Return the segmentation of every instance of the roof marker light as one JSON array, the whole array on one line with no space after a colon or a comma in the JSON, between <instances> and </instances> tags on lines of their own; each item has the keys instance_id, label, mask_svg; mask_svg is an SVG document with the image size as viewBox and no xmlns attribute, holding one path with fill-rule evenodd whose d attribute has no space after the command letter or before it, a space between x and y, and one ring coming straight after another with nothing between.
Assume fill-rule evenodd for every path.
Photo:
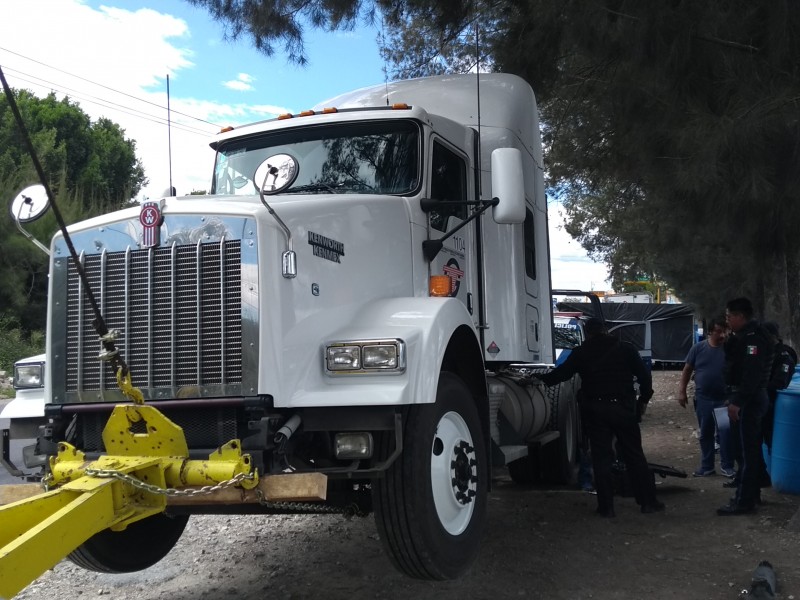
<instances>
[{"instance_id":1,"label":"roof marker light","mask_svg":"<svg viewBox=\"0 0 800 600\"><path fill-rule=\"evenodd\" d=\"M279 120L291 119L294 116L290 113L283 113L285 114L281 114L276 118Z\"/></svg>"},{"instance_id":2,"label":"roof marker light","mask_svg":"<svg viewBox=\"0 0 800 600\"><path fill-rule=\"evenodd\" d=\"M311 110L307 110L303 111L298 115L303 117L306 116L312 116L316 114L315 111Z\"/></svg>"},{"instance_id":3,"label":"roof marker light","mask_svg":"<svg viewBox=\"0 0 800 600\"><path fill-rule=\"evenodd\" d=\"M325 107L327 108L323 108L322 113L325 114L330 114L337 113L338 109L335 107Z\"/></svg>"},{"instance_id":4,"label":"roof marker light","mask_svg":"<svg viewBox=\"0 0 800 600\"><path fill-rule=\"evenodd\" d=\"M405 110L410 108L408 104L404 103L396 103L392 105L392 109L395 110Z\"/></svg>"}]
</instances>

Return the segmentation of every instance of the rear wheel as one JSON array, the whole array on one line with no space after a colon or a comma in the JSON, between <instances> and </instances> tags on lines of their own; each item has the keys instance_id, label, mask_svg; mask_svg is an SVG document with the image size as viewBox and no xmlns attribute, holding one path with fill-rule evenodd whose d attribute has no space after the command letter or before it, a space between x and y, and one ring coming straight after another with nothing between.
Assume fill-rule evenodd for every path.
<instances>
[{"instance_id":1,"label":"rear wheel","mask_svg":"<svg viewBox=\"0 0 800 600\"><path fill-rule=\"evenodd\" d=\"M121 531L104 530L93 536L68 556L73 563L85 569L105 573L124 573L142 570L155 564L165 557L178 541L188 521L188 515L171 516L162 513L134 522Z\"/></svg>"},{"instance_id":2,"label":"rear wheel","mask_svg":"<svg viewBox=\"0 0 800 600\"><path fill-rule=\"evenodd\" d=\"M577 476L579 429L578 411L574 398L561 396L559 400L558 409L559 437L548 444L544 445L539 451L541 456L543 476L549 482L563 484L572 484L576 482Z\"/></svg>"},{"instance_id":3,"label":"rear wheel","mask_svg":"<svg viewBox=\"0 0 800 600\"><path fill-rule=\"evenodd\" d=\"M391 560L400 571L412 577L431 580L453 579L464 573L476 558L486 516L486 497L488 486L488 463L479 415L471 393L463 381L452 373L444 372L440 375L435 404L410 406L404 427L403 453L384 475L373 483L375 518L381 539ZM387 438L381 451L386 455L392 448Z\"/></svg>"}]
</instances>

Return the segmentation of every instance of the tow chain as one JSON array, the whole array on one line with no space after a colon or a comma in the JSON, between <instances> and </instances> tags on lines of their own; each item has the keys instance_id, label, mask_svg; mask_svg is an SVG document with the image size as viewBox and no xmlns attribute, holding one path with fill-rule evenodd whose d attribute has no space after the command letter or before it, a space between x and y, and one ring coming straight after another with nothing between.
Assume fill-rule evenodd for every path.
<instances>
[{"instance_id":1,"label":"tow chain","mask_svg":"<svg viewBox=\"0 0 800 600\"><path fill-rule=\"evenodd\" d=\"M256 475L240 473L230 479L214 485L209 485L198 488L188 489L162 488L156 485L146 483L128 474L114 470L86 468L84 472L88 475L100 478L114 478L129 484L135 488L155 494L163 495L169 497L191 497L210 494L236 485L245 480L253 480Z\"/></svg>"},{"instance_id":2,"label":"tow chain","mask_svg":"<svg viewBox=\"0 0 800 600\"><path fill-rule=\"evenodd\" d=\"M244 480L253 480L255 475L240 473L228 480L215 484L192 489L162 488L156 485L146 483L131 475L114 470L86 468L86 475L102 478L114 478L129 484L135 488L155 494L164 495L168 497L192 497L211 494L217 491L235 486ZM295 512L314 513L341 514L347 518L355 516L366 516L356 503L343 507L337 507L308 502L272 502L266 499L261 489L256 487L255 492L260 505L271 509Z\"/></svg>"},{"instance_id":3,"label":"tow chain","mask_svg":"<svg viewBox=\"0 0 800 600\"><path fill-rule=\"evenodd\" d=\"M294 512L313 513L341 514L347 518L355 516L367 516L356 503L343 507L337 507L307 502L272 502L267 500L259 487L254 489L259 500L259 504L267 508Z\"/></svg>"}]
</instances>

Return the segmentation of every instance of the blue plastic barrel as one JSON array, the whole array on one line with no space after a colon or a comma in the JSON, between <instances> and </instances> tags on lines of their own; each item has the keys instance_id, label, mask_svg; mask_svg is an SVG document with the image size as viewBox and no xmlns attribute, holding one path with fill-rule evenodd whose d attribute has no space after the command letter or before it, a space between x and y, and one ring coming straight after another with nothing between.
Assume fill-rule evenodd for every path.
<instances>
[{"instance_id":1,"label":"blue plastic barrel","mask_svg":"<svg viewBox=\"0 0 800 600\"><path fill-rule=\"evenodd\" d=\"M775 405L774 424L770 471L773 488L777 491L794 494L800 494L800 372L794 375L790 384L786 389L778 392Z\"/></svg>"}]
</instances>

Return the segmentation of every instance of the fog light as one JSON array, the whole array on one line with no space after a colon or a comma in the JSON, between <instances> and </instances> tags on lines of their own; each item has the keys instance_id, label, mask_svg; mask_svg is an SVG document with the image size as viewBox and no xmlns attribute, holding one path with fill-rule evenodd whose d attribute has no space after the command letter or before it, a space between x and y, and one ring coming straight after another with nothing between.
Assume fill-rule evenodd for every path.
<instances>
[{"instance_id":1,"label":"fog light","mask_svg":"<svg viewBox=\"0 0 800 600\"><path fill-rule=\"evenodd\" d=\"M363 347L363 367L366 369L372 368L379 369L395 369L398 365L398 350L395 344L389 345L375 345Z\"/></svg>"},{"instance_id":2,"label":"fog light","mask_svg":"<svg viewBox=\"0 0 800 600\"><path fill-rule=\"evenodd\" d=\"M371 458L373 451L373 441L372 434L368 432L350 432L346 433L338 433L335 437L335 454L338 459L358 459Z\"/></svg>"},{"instance_id":3,"label":"fog light","mask_svg":"<svg viewBox=\"0 0 800 600\"><path fill-rule=\"evenodd\" d=\"M360 353L360 347L353 345L351 346L331 346L326 349L326 353L327 369L331 371L350 370L357 370L361 368Z\"/></svg>"}]
</instances>

